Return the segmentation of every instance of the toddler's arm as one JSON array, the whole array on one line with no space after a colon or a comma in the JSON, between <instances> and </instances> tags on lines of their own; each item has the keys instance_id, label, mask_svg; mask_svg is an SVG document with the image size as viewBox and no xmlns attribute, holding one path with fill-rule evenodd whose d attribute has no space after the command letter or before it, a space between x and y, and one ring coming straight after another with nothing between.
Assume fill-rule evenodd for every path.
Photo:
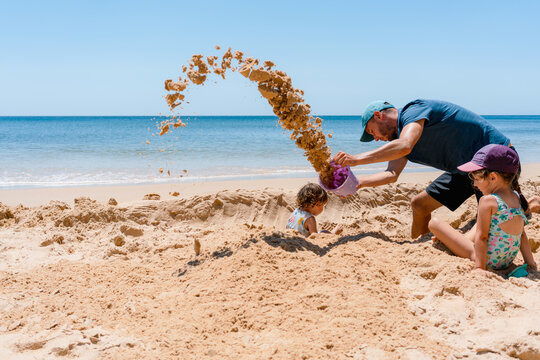
<instances>
[{"instance_id":1,"label":"toddler's arm","mask_svg":"<svg viewBox=\"0 0 540 360\"><path fill-rule=\"evenodd\" d=\"M318 232L317 227L315 216L312 216L307 219L306 219L304 223L304 227L308 230L309 233L308 236L314 233L316 233Z\"/></svg>"},{"instance_id":2,"label":"toddler's arm","mask_svg":"<svg viewBox=\"0 0 540 360\"><path fill-rule=\"evenodd\" d=\"M317 225L316 220L314 216L312 216L305 221L305 226L309 232L308 236L314 233L318 233ZM342 226L342 225L338 224L332 231L324 230L324 229L319 232L321 233L326 233L339 234L343 231Z\"/></svg>"}]
</instances>

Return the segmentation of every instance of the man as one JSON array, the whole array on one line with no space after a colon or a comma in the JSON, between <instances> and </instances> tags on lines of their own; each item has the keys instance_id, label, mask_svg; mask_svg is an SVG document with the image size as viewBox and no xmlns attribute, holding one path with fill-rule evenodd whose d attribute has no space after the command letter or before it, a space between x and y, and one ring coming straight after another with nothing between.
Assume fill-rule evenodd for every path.
<instances>
[{"instance_id":1,"label":"man","mask_svg":"<svg viewBox=\"0 0 540 360\"><path fill-rule=\"evenodd\" d=\"M376 101L369 104L362 116L362 134L361 141L366 142L374 140L388 141L388 143L374 150L355 155L339 152L332 158L337 164L353 166L389 161L386 170L375 174L359 177L359 184L357 188L382 185L396 181L409 160L445 171L423 191L412 199L411 205L413 213L411 233L412 239L429 232L428 225L432 212L443 205L452 211L456 209L475 192L468 175L457 170L457 166L470 161L478 149L488 144L498 144L511 146L510 140L479 115L457 105L445 101L418 99L408 103L399 110L388 102Z\"/></svg>"}]
</instances>

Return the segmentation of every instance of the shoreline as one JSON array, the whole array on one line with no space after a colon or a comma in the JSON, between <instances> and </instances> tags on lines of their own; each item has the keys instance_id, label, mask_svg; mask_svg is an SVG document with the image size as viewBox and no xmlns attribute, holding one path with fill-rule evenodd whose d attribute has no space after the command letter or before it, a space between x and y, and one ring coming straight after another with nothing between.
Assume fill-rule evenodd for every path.
<instances>
[{"instance_id":1,"label":"shoreline","mask_svg":"<svg viewBox=\"0 0 540 360\"><path fill-rule=\"evenodd\" d=\"M9 206L16 206L21 204L25 206L36 206L46 204L53 200L71 203L76 197L88 197L99 202L106 202L111 198L116 199L118 203L128 203L142 200L145 194L159 194L162 200L169 200L213 193L225 190L261 190L267 188L289 190L296 190L307 182L318 182L316 177L300 177L298 178L280 178L237 180L203 181L196 182L166 183L135 185L110 185L106 186L100 185L74 186L39 188L11 189L0 190L0 203ZM396 183L423 183L433 180L443 172L442 171L415 171L403 172ZM540 163L523 164L521 180L531 180L536 181L540 180ZM175 192L180 194L176 197L170 194Z\"/></svg>"}]
</instances>

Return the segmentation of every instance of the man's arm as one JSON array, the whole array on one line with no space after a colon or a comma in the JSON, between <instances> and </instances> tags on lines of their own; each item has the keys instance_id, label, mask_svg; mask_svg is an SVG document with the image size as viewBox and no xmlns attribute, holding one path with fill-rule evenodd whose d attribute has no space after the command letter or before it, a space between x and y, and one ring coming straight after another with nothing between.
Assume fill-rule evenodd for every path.
<instances>
[{"instance_id":1,"label":"man's arm","mask_svg":"<svg viewBox=\"0 0 540 360\"><path fill-rule=\"evenodd\" d=\"M359 185L357 186L357 190L363 187L374 187L386 184L395 182L398 178L408 161L406 157L403 157L395 160L389 161L388 166L386 170L381 172L365 176L358 177Z\"/></svg>"},{"instance_id":2,"label":"man's arm","mask_svg":"<svg viewBox=\"0 0 540 360\"><path fill-rule=\"evenodd\" d=\"M396 160L404 157L410 153L416 144L422 134L424 126L425 119L422 119L406 125L403 129L398 139L393 140L382 146L374 150L355 155L351 155L343 152L338 152L333 159L337 164L353 166Z\"/></svg>"}]
</instances>

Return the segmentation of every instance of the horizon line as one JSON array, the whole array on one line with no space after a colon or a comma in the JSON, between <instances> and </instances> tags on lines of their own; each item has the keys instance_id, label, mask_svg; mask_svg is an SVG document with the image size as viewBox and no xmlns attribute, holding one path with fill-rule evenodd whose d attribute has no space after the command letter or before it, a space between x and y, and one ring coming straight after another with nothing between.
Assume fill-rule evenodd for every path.
<instances>
[{"instance_id":1,"label":"horizon line","mask_svg":"<svg viewBox=\"0 0 540 360\"><path fill-rule=\"evenodd\" d=\"M217 117L215 116L224 117L272 117L279 118L275 115L227 115L175 115L174 114L168 115L159 115L0 115L0 118L27 117L169 117L173 116L178 117ZM540 114L478 114L481 116L540 116ZM314 114L313 116L321 117L328 116L348 116L352 117L357 116L361 116L361 114Z\"/></svg>"}]
</instances>

